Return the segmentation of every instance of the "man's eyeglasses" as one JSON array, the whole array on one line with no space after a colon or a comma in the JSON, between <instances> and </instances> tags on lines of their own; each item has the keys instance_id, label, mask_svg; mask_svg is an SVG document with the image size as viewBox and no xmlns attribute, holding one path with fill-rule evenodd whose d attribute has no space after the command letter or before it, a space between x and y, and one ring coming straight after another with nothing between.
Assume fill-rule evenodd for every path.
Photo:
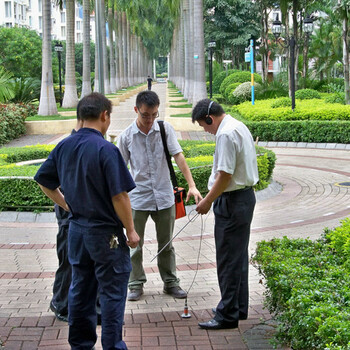
<instances>
[{"instance_id":1,"label":"man's eyeglasses","mask_svg":"<svg viewBox=\"0 0 350 350\"><path fill-rule=\"evenodd\" d=\"M138 112L143 119L155 119L159 117L159 112L156 113L152 115L144 115L143 112L142 114L138 108Z\"/></svg>"}]
</instances>

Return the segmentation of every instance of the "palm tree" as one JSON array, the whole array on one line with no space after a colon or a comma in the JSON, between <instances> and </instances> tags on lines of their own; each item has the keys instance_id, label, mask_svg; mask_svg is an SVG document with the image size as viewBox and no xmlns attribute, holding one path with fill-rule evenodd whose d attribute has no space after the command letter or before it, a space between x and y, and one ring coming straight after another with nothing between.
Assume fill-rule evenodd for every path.
<instances>
[{"instance_id":1,"label":"palm tree","mask_svg":"<svg viewBox=\"0 0 350 350\"><path fill-rule=\"evenodd\" d=\"M12 73L7 71L6 71L4 67L0 66L0 102L3 103L7 102L9 100L14 96L11 79L12 77Z\"/></svg>"},{"instance_id":2,"label":"palm tree","mask_svg":"<svg viewBox=\"0 0 350 350\"><path fill-rule=\"evenodd\" d=\"M207 97L206 84L205 75L204 44L203 12L203 0L190 0L193 4L193 20L194 34L193 38L194 56L194 63L193 67L194 71L193 101L192 102L194 106L199 100Z\"/></svg>"},{"instance_id":3,"label":"palm tree","mask_svg":"<svg viewBox=\"0 0 350 350\"><path fill-rule=\"evenodd\" d=\"M91 72L90 49L90 0L83 0L83 77L82 90L81 97L83 97L90 94L92 90L91 87Z\"/></svg>"},{"instance_id":4,"label":"palm tree","mask_svg":"<svg viewBox=\"0 0 350 350\"><path fill-rule=\"evenodd\" d=\"M75 6L75 0L66 0L66 12L67 16L66 31L66 68L65 85L65 89L62 107L65 108L75 108L78 103L78 99L76 83L75 70Z\"/></svg>"},{"instance_id":5,"label":"palm tree","mask_svg":"<svg viewBox=\"0 0 350 350\"><path fill-rule=\"evenodd\" d=\"M110 88L111 92L116 92L116 80L115 59L114 43L113 39L114 25L113 0L108 0L108 32L109 30L108 36L108 40L110 51Z\"/></svg>"},{"instance_id":6,"label":"palm tree","mask_svg":"<svg viewBox=\"0 0 350 350\"><path fill-rule=\"evenodd\" d=\"M42 4L43 24L43 30L42 53L42 75L41 90L39 108L38 115L53 115L57 114L57 108L54 93L53 83L52 64L51 41L51 0L43 0Z\"/></svg>"}]
</instances>

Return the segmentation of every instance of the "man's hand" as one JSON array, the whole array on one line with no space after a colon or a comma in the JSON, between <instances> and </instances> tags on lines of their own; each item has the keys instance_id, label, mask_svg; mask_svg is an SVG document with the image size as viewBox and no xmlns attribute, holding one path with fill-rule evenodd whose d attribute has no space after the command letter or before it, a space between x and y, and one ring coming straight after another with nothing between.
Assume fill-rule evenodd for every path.
<instances>
[{"instance_id":1,"label":"man's hand","mask_svg":"<svg viewBox=\"0 0 350 350\"><path fill-rule=\"evenodd\" d=\"M136 248L140 240L140 239L136 231L135 230L131 230L133 231L127 232L127 245L131 248Z\"/></svg>"},{"instance_id":2,"label":"man's hand","mask_svg":"<svg viewBox=\"0 0 350 350\"><path fill-rule=\"evenodd\" d=\"M189 188L186 199L186 201L187 203L191 196L195 197L194 198L197 205L202 199L202 197L200 193L196 187L194 186L193 186Z\"/></svg>"},{"instance_id":3,"label":"man's hand","mask_svg":"<svg viewBox=\"0 0 350 350\"><path fill-rule=\"evenodd\" d=\"M203 215L208 213L211 207L212 203L206 197L200 201L197 205L196 210L198 213Z\"/></svg>"}]
</instances>

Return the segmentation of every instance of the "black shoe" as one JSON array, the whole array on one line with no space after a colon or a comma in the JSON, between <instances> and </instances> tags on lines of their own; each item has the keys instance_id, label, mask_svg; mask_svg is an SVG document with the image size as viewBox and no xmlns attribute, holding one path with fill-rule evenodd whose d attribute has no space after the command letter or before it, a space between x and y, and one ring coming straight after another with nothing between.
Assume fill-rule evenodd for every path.
<instances>
[{"instance_id":1,"label":"black shoe","mask_svg":"<svg viewBox=\"0 0 350 350\"><path fill-rule=\"evenodd\" d=\"M175 286L173 287L164 287L163 292L166 294L168 294L175 298L182 299L186 298L187 297L187 293L179 286Z\"/></svg>"},{"instance_id":2,"label":"black shoe","mask_svg":"<svg viewBox=\"0 0 350 350\"><path fill-rule=\"evenodd\" d=\"M247 320L248 316L247 314L240 312L239 313L239 320ZM213 307L212 310L212 311L215 316L216 312L216 307Z\"/></svg>"},{"instance_id":3,"label":"black shoe","mask_svg":"<svg viewBox=\"0 0 350 350\"><path fill-rule=\"evenodd\" d=\"M56 307L51 300L50 304L50 308L51 310L55 315L55 317L59 320L64 322L68 322L68 315L66 314L62 314L58 311Z\"/></svg>"},{"instance_id":4,"label":"black shoe","mask_svg":"<svg viewBox=\"0 0 350 350\"><path fill-rule=\"evenodd\" d=\"M232 322L221 322L214 320L216 319L212 319L207 322L202 322L198 323L199 327L203 329L213 330L224 329L229 329L238 328L238 321Z\"/></svg>"},{"instance_id":5,"label":"black shoe","mask_svg":"<svg viewBox=\"0 0 350 350\"><path fill-rule=\"evenodd\" d=\"M127 299L129 301L138 301L143 293L143 289L130 289L128 294Z\"/></svg>"}]
</instances>

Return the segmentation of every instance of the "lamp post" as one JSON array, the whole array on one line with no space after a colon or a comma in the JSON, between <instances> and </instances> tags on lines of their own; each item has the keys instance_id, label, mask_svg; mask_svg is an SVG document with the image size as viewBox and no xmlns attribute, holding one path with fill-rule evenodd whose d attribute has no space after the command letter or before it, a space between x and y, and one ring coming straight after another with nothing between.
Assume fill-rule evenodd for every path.
<instances>
[{"instance_id":1,"label":"lamp post","mask_svg":"<svg viewBox=\"0 0 350 350\"><path fill-rule=\"evenodd\" d=\"M282 29L282 24L279 20L277 15L276 20L272 24L272 33L274 34L276 42L278 42L281 46L285 48L289 48L290 52L290 60L289 64L290 70L291 93L292 105L292 109L294 112L295 106L295 54L296 40L294 35L285 38L286 44L284 45L277 40L281 37ZM308 15L303 22L303 26L304 32L308 39L313 30L313 20Z\"/></svg>"},{"instance_id":2,"label":"lamp post","mask_svg":"<svg viewBox=\"0 0 350 350\"><path fill-rule=\"evenodd\" d=\"M209 64L209 91L210 99L212 99L212 69L213 53L215 46L216 48L216 43L214 40L210 40L208 44L209 52L208 58Z\"/></svg>"},{"instance_id":3,"label":"lamp post","mask_svg":"<svg viewBox=\"0 0 350 350\"><path fill-rule=\"evenodd\" d=\"M58 56L59 64L59 81L60 99L60 107L62 107L62 87L61 70L61 54L63 50L63 46L62 46L61 42L57 42L54 47L56 52L57 52Z\"/></svg>"}]
</instances>

